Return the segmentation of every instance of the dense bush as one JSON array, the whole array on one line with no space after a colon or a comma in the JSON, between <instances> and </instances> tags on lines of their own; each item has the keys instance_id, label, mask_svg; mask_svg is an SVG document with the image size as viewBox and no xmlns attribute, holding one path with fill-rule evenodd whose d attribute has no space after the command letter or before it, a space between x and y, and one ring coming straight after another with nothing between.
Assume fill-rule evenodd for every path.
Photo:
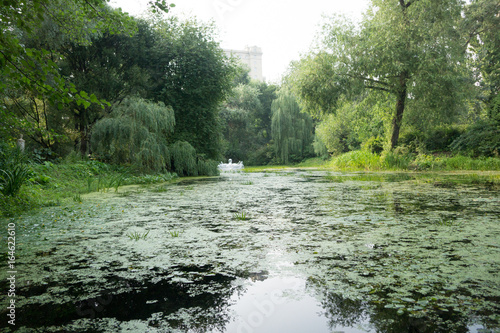
<instances>
[{"instance_id":1,"label":"dense bush","mask_svg":"<svg viewBox=\"0 0 500 333\"><path fill-rule=\"evenodd\" d=\"M459 125L441 125L443 126L438 126L429 131L424 137L424 144L426 149L432 151L448 151L452 143L464 133L464 127Z\"/></svg>"},{"instance_id":2,"label":"dense bush","mask_svg":"<svg viewBox=\"0 0 500 333\"><path fill-rule=\"evenodd\" d=\"M460 136L454 140L450 146L453 151L475 156L498 156L500 153L500 126L498 123L491 121L482 121L471 126Z\"/></svg>"},{"instance_id":3,"label":"dense bush","mask_svg":"<svg viewBox=\"0 0 500 333\"><path fill-rule=\"evenodd\" d=\"M370 151L370 152L379 154L383 152L384 148L385 140L381 137L371 137L361 145L364 150Z\"/></svg>"},{"instance_id":4,"label":"dense bush","mask_svg":"<svg viewBox=\"0 0 500 333\"><path fill-rule=\"evenodd\" d=\"M318 137L324 144L327 148L328 151L334 155L338 155L353 150L359 149L360 143L358 142L356 134L350 125L351 119L346 113L341 112L329 115L317 126L316 131Z\"/></svg>"}]
</instances>

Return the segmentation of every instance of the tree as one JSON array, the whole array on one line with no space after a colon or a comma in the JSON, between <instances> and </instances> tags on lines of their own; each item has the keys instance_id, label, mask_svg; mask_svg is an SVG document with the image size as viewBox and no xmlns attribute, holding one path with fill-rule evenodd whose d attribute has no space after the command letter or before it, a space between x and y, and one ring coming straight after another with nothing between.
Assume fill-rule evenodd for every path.
<instances>
[{"instance_id":1,"label":"tree","mask_svg":"<svg viewBox=\"0 0 500 333\"><path fill-rule=\"evenodd\" d=\"M77 88L95 96L110 103L103 108L97 105L89 105L73 103L67 107L67 115L74 120L74 125L78 133L78 144L81 154L85 155L88 151L88 144L92 127L98 120L111 113L116 106L126 97L136 96L147 97L147 91L154 85L151 81L151 53L156 44L157 35L147 21L134 20L137 30L132 36L128 34L112 34L108 32L103 32L93 38L91 45L79 45L71 44L63 51L64 59L60 64L63 73Z\"/></svg>"},{"instance_id":2,"label":"tree","mask_svg":"<svg viewBox=\"0 0 500 333\"><path fill-rule=\"evenodd\" d=\"M56 62L60 57L58 53L59 49L53 49L55 41L60 45L67 42L71 42L82 45L89 44L89 34L106 29L113 32L125 29L132 29L127 16L119 11L110 10L105 1L101 0L35 0L31 1L5 0L0 10L0 29L2 33L0 40L0 72L3 78L0 84L0 94L9 93L13 91L30 91L40 99L44 99L53 104L65 103L74 100L80 103L100 102L90 96L81 94L60 75ZM24 42L31 39L46 27L46 21L53 22L53 40L42 47L27 47Z\"/></svg>"},{"instance_id":3,"label":"tree","mask_svg":"<svg viewBox=\"0 0 500 333\"><path fill-rule=\"evenodd\" d=\"M302 112L293 94L284 87L278 93L278 98L272 102L272 136L274 143L275 150L277 158L281 163L287 164L291 161L297 162L312 154L313 126L312 118L307 114Z\"/></svg>"},{"instance_id":4,"label":"tree","mask_svg":"<svg viewBox=\"0 0 500 333\"><path fill-rule=\"evenodd\" d=\"M48 125L50 115L57 112L49 112L48 110L61 110L71 103L84 110L92 105L101 108L108 105L105 101L99 99L93 94L80 90L60 71L61 59L76 48L91 46L95 39L104 34L133 34L136 25L129 16L119 10L111 9L105 0L32 0L28 1L12 0L4 0L0 9L0 74L2 78L0 85L0 96L4 102L0 106L0 115L4 125L1 131L2 136L7 137L19 132L26 134L43 146L50 147L53 143L52 137L53 124ZM148 1L153 12L168 11L172 5L163 0ZM67 118L60 115L54 119Z\"/></svg>"},{"instance_id":5,"label":"tree","mask_svg":"<svg viewBox=\"0 0 500 333\"><path fill-rule=\"evenodd\" d=\"M118 164L132 164L140 169L148 171L162 171L170 166L169 138L172 136L175 125L174 111L162 103L154 103L135 98L125 100L115 108L111 115L97 122L94 127L92 138L92 148L97 158Z\"/></svg>"},{"instance_id":6,"label":"tree","mask_svg":"<svg viewBox=\"0 0 500 333\"><path fill-rule=\"evenodd\" d=\"M219 159L221 152L221 130L218 115L219 107L231 90L231 86L236 66L229 61L214 37L214 26L202 24L194 20L181 21L174 17L158 22L157 29L159 36L151 63L154 69L152 79L156 84L150 91L149 98L172 106L175 112L176 124L174 137L175 141L187 141L200 153L212 159Z\"/></svg>"},{"instance_id":7,"label":"tree","mask_svg":"<svg viewBox=\"0 0 500 333\"><path fill-rule=\"evenodd\" d=\"M462 28L464 34L467 38L467 44L475 55L473 65L478 70L477 79L483 91L483 101L486 107L489 118L494 121L500 124L500 98L499 96L500 88L500 17L498 13L500 10L500 2L496 0L474 0L465 7Z\"/></svg>"},{"instance_id":8,"label":"tree","mask_svg":"<svg viewBox=\"0 0 500 333\"><path fill-rule=\"evenodd\" d=\"M259 121L254 117L262 107L259 99L260 93L256 87L246 84L238 84L233 90L231 94L223 105L220 112L220 116L222 123L222 127L225 144L224 151L224 156L235 161L246 161L249 153L254 150L257 145L256 140L256 132L255 123Z\"/></svg>"},{"instance_id":9,"label":"tree","mask_svg":"<svg viewBox=\"0 0 500 333\"><path fill-rule=\"evenodd\" d=\"M395 107L392 117L392 131L390 141L391 149L397 145L405 111L412 104L418 100L421 113L424 109L427 114L443 112L453 112L461 101L462 84L468 83L464 80L463 66L466 57L463 39L456 26L461 18L461 0L373 0L371 6L358 27L345 18L333 16L323 27L320 49L297 63L290 77L294 90L309 113L316 115L335 112L338 102L342 96L351 100L367 89L388 92L394 100Z\"/></svg>"}]
</instances>

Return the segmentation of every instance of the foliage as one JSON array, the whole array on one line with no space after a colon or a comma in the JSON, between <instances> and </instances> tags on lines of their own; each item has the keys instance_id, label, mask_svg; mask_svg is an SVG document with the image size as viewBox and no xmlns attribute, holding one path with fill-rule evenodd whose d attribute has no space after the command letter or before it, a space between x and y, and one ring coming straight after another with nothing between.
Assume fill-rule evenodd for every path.
<instances>
[{"instance_id":1,"label":"foliage","mask_svg":"<svg viewBox=\"0 0 500 333\"><path fill-rule=\"evenodd\" d=\"M500 25L500 17L494 14L500 12L500 2L493 0L476 0L471 2L464 8L464 19L461 23L461 27L464 33L468 37L469 48L475 55L472 60L472 66L477 69L476 78L480 85L482 94L481 99L484 103L488 113L490 120L500 122L499 106L500 78L500 36L497 29Z\"/></svg>"},{"instance_id":2,"label":"foliage","mask_svg":"<svg viewBox=\"0 0 500 333\"><path fill-rule=\"evenodd\" d=\"M27 165L27 157L24 152L17 148L10 147L3 142L0 146L0 192L6 196L17 196L21 188L26 182L28 179L30 174L30 170Z\"/></svg>"},{"instance_id":3,"label":"foliage","mask_svg":"<svg viewBox=\"0 0 500 333\"><path fill-rule=\"evenodd\" d=\"M168 138L172 136L175 124L174 113L172 109L160 103L153 103L137 98L132 98L125 100L113 110L110 116L99 121L94 127L92 137L92 148L98 158L117 164L131 164L142 170L160 172L170 165L170 153L168 147Z\"/></svg>"},{"instance_id":4,"label":"foliage","mask_svg":"<svg viewBox=\"0 0 500 333\"><path fill-rule=\"evenodd\" d=\"M148 92L152 99L160 101L172 107L175 113L176 124L174 135L174 141L187 141L200 153L210 159L219 159L221 151L220 123L218 117L219 105L229 94L236 65L229 61L215 38L215 26L208 24L203 24L193 19L182 21L175 17L171 17L155 24L155 30L158 35L158 39L152 51L152 58L149 63L153 66L151 73L151 78L154 85Z\"/></svg>"},{"instance_id":5,"label":"foliage","mask_svg":"<svg viewBox=\"0 0 500 333\"><path fill-rule=\"evenodd\" d=\"M30 172L26 165L18 165L13 168L9 170L0 169L1 172L0 177L0 190L3 195L10 196L14 196L18 194L21 187L27 180Z\"/></svg>"},{"instance_id":6,"label":"foliage","mask_svg":"<svg viewBox=\"0 0 500 333\"><path fill-rule=\"evenodd\" d=\"M180 236L181 232L179 231L169 231L170 234L172 238L176 238Z\"/></svg>"},{"instance_id":7,"label":"foliage","mask_svg":"<svg viewBox=\"0 0 500 333\"><path fill-rule=\"evenodd\" d=\"M195 148L185 141L177 141L169 147L171 154L171 170L179 176L196 176L201 175L214 176L219 174L217 167L218 163L210 159L206 159L202 156L197 154Z\"/></svg>"},{"instance_id":8,"label":"foliage","mask_svg":"<svg viewBox=\"0 0 500 333\"><path fill-rule=\"evenodd\" d=\"M325 118L316 128L316 134L319 139L326 147L329 152L335 155L338 155L353 150L357 150L359 147L359 143L354 129L351 125L353 121L352 112L349 112L345 107L342 111L340 110L335 114L331 114L325 117Z\"/></svg>"},{"instance_id":9,"label":"foliage","mask_svg":"<svg viewBox=\"0 0 500 333\"><path fill-rule=\"evenodd\" d=\"M380 156L366 151L356 150L358 151L352 151L345 153L333 158L330 163L329 166L335 169L348 170L378 170L380 167Z\"/></svg>"},{"instance_id":10,"label":"foliage","mask_svg":"<svg viewBox=\"0 0 500 333\"><path fill-rule=\"evenodd\" d=\"M187 142L183 141L178 141L170 147L172 159L172 170L176 172L180 176L198 176L196 149Z\"/></svg>"},{"instance_id":11,"label":"foliage","mask_svg":"<svg viewBox=\"0 0 500 333\"><path fill-rule=\"evenodd\" d=\"M18 92L28 92L35 98L60 107L65 103L73 101L78 104L90 105L92 103L103 105L94 95L89 95L83 91L79 91L60 74L57 60L61 58L58 52L62 44L73 43L79 45L87 45L91 43L89 36L105 29L115 34L119 30L132 30L133 26L126 15L118 11L110 9L103 0L78 0L74 1L60 0L53 1L43 0L30 1L6 0L0 8L0 28L3 34L0 40L0 72L3 79L0 85L0 94L9 96ZM38 33L47 29L46 21L53 22L52 31L46 36L52 36L52 40L40 47L31 46L27 41L35 39ZM15 124L15 119L9 115L5 120Z\"/></svg>"},{"instance_id":12,"label":"foliage","mask_svg":"<svg viewBox=\"0 0 500 333\"><path fill-rule=\"evenodd\" d=\"M291 92L284 88L278 92L278 98L272 102L272 134L277 160L281 163L287 164L290 161L299 161L312 155L313 127L312 117L302 112L295 98Z\"/></svg>"},{"instance_id":13,"label":"foliage","mask_svg":"<svg viewBox=\"0 0 500 333\"><path fill-rule=\"evenodd\" d=\"M500 150L500 124L492 121L480 121L471 126L460 136L451 143L451 147L453 151L469 154L475 156L499 156Z\"/></svg>"},{"instance_id":14,"label":"foliage","mask_svg":"<svg viewBox=\"0 0 500 333\"><path fill-rule=\"evenodd\" d=\"M169 182L175 179L176 175L169 173L143 174L135 170L111 165L97 161L79 158L72 161L62 160L58 163L46 162L40 164L29 163L31 171L24 187L22 186L17 196L13 197L0 194L0 216L15 216L38 207L59 205L68 200L72 202L78 197L83 198L82 194L97 191L104 191L108 188L114 188L116 192L118 186L137 184L149 184ZM73 156L79 156L76 152Z\"/></svg>"},{"instance_id":15,"label":"foliage","mask_svg":"<svg viewBox=\"0 0 500 333\"><path fill-rule=\"evenodd\" d=\"M231 94L222 107L220 113L220 118L222 125L222 132L224 137L223 144L223 154L226 159L230 158L237 161L245 161L245 165L261 165L268 164L272 159L273 154L270 150L271 130L271 105L276 96L275 92L277 87L263 82L253 81L246 84L239 84L234 87Z\"/></svg>"},{"instance_id":16,"label":"foliage","mask_svg":"<svg viewBox=\"0 0 500 333\"><path fill-rule=\"evenodd\" d=\"M352 151L332 158L326 166L338 170L364 170L368 171L391 170L407 170L416 171L431 170L435 171L470 170L500 170L500 158L496 157L482 158L474 158L461 155L451 156L430 155L421 153L417 154L412 153L404 147L399 147L394 150L385 152L381 155L376 154L366 151Z\"/></svg>"},{"instance_id":17,"label":"foliage","mask_svg":"<svg viewBox=\"0 0 500 333\"><path fill-rule=\"evenodd\" d=\"M240 84L233 88L231 95L229 96L220 111L220 117L222 124L222 131L224 138L224 144L223 155L236 161L246 161L250 152L256 149L259 144L258 124L263 120L257 115L261 112L262 106L260 100L261 91L254 85L248 84L246 85Z\"/></svg>"},{"instance_id":18,"label":"foliage","mask_svg":"<svg viewBox=\"0 0 500 333\"><path fill-rule=\"evenodd\" d=\"M234 217L235 219L243 221L248 220L248 217L246 212L243 211L239 213L234 213Z\"/></svg>"},{"instance_id":19,"label":"foliage","mask_svg":"<svg viewBox=\"0 0 500 333\"><path fill-rule=\"evenodd\" d=\"M375 93L373 92L359 97L356 101L338 101L338 106L335 113L323 116L320 123L316 126L316 134L318 138L327 148L329 152L336 155L361 148L380 154L387 142L386 138L390 121L386 115L390 102L383 99L387 97L387 94Z\"/></svg>"},{"instance_id":20,"label":"foliage","mask_svg":"<svg viewBox=\"0 0 500 333\"><path fill-rule=\"evenodd\" d=\"M327 147L319 137L317 133L316 133L314 137L313 144L314 153L318 156L324 159L327 159L329 156L328 148Z\"/></svg>"},{"instance_id":21,"label":"foliage","mask_svg":"<svg viewBox=\"0 0 500 333\"><path fill-rule=\"evenodd\" d=\"M73 104L64 110L66 116L74 121L74 126L78 131L78 140L81 154L86 155L92 126L100 119L110 114L115 106L120 104L123 99L138 96L148 98L147 91L152 88L151 75L151 51L158 36L148 22L140 20L134 20L137 30L132 36L126 33L118 34L111 34L106 32L94 37L92 45L74 45L64 51L64 59L60 64L63 73L79 88L95 95L112 103L103 109L95 106Z\"/></svg>"},{"instance_id":22,"label":"foliage","mask_svg":"<svg viewBox=\"0 0 500 333\"><path fill-rule=\"evenodd\" d=\"M366 90L383 91L391 95L395 107L392 111L391 148L395 148L398 142L399 134L406 108L417 106L429 116L442 112L454 113L462 98L464 69L456 64L465 63L465 49L456 23L460 18L461 2L455 0L437 1L389 1L373 0L370 9L358 26L345 18L336 16L330 17L324 25L319 50L311 54L295 64L289 79L306 111L317 116L335 112L341 99L353 100Z\"/></svg>"}]
</instances>

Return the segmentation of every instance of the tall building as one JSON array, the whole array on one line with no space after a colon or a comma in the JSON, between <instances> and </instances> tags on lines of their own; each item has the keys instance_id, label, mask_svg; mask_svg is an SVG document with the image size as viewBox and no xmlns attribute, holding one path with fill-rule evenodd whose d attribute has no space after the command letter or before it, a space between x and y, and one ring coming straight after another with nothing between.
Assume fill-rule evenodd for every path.
<instances>
[{"instance_id":1,"label":"tall building","mask_svg":"<svg viewBox=\"0 0 500 333\"><path fill-rule=\"evenodd\" d=\"M224 50L228 56L236 56L241 59L243 64L247 65L250 70L249 75L251 79L259 80L264 82L264 78L262 72L262 48L255 46L250 46L252 47L247 46L244 50Z\"/></svg>"}]
</instances>

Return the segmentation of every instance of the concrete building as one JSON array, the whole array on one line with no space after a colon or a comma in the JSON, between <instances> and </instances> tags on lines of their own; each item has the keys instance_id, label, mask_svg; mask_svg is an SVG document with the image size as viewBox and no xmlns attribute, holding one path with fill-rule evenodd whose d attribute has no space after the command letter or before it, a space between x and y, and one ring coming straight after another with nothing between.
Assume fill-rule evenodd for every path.
<instances>
[{"instance_id":1,"label":"concrete building","mask_svg":"<svg viewBox=\"0 0 500 333\"><path fill-rule=\"evenodd\" d=\"M255 46L247 47L243 50L223 50L229 55L236 56L241 59L242 63L248 66L250 70L249 75L251 79L259 80L264 82L264 78L262 72L262 48Z\"/></svg>"}]
</instances>

